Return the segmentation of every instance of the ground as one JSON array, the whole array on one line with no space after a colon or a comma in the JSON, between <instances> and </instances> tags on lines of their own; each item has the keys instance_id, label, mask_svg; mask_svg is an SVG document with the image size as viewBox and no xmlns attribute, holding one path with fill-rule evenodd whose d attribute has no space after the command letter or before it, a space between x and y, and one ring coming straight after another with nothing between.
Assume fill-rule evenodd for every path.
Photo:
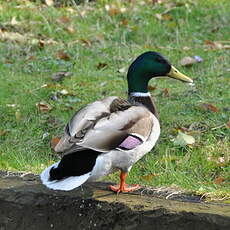
<instances>
[{"instance_id":1,"label":"ground","mask_svg":"<svg viewBox=\"0 0 230 230\"><path fill-rule=\"evenodd\" d=\"M229 176L229 135L229 103L230 99L229 88L229 69L227 65L229 58L229 4L227 0L187 1L95 1L87 3L63 5L59 4L49 6L39 1L0 1L0 68L1 72L0 81L1 88L0 93L1 102L0 107L0 169L7 170L39 173L46 167L57 160L60 156L51 150L50 145L61 135L64 125L75 111L91 101L108 96L117 95L127 98L126 72L128 67L134 58L145 51L154 50L162 53L182 72L194 79L195 86L190 86L171 79L155 79L150 82L150 90L159 110L162 133L157 146L134 166L128 178L129 183L137 183L150 186L172 186L206 196L208 198L229 201L230 180ZM174 140L180 131L195 138L195 143L189 144L182 138L177 145ZM200 56L204 61L187 66L180 60L188 56ZM116 181L119 177L115 174L103 179Z\"/></svg>"},{"instance_id":2,"label":"ground","mask_svg":"<svg viewBox=\"0 0 230 230\"><path fill-rule=\"evenodd\" d=\"M108 190L108 184L100 182L88 183L72 191L54 191L47 188L38 181L38 177L31 174L25 174L4 172L0 171L0 226L1 230L15 229L20 230L61 229L76 230L80 229L121 230L139 229L148 230L152 229L157 230L171 229L169 230L191 230L195 229L200 230L206 229L211 230L228 230L230 226L230 212L229 205L204 202L203 203L201 197L182 194L172 193L172 191L167 191L170 195L166 195L165 191L143 189L130 194L124 193L118 195Z\"/></svg>"}]
</instances>

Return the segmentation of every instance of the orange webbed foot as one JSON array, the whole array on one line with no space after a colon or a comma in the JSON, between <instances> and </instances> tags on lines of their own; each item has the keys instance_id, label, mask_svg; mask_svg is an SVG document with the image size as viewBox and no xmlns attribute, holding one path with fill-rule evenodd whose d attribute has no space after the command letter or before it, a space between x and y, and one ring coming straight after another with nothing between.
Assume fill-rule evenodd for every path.
<instances>
[{"instance_id":1,"label":"orange webbed foot","mask_svg":"<svg viewBox=\"0 0 230 230\"><path fill-rule=\"evenodd\" d=\"M127 193L130 192L140 189L141 187L141 186L137 184L135 185L126 185L122 187L119 185L111 185L110 184L109 189L117 193L118 194L121 192Z\"/></svg>"},{"instance_id":2,"label":"orange webbed foot","mask_svg":"<svg viewBox=\"0 0 230 230\"><path fill-rule=\"evenodd\" d=\"M120 184L118 185L113 185L115 186L111 185L110 184L109 189L117 193L118 195L121 192L125 192L125 193L134 191L139 189L140 187L141 189L141 186L137 184L135 185L127 185L125 182L126 176L127 178L127 173L123 172L121 172L120 177Z\"/></svg>"}]
</instances>

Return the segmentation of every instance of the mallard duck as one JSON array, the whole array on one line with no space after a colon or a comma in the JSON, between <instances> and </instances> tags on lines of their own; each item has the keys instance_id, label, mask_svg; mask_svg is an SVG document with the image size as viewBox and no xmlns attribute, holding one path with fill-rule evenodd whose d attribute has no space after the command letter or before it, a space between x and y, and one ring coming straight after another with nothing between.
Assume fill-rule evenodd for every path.
<instances>
[{"instance_id":1,"label":"mallard duck","mask_svg":"<svg viewBox=\"0 0 230 230\"><path fill-rule=\"evenodd\" d=\"M137 57L130 66L127 74L128 86L128 101L114 95L87 105L75 113L68 123L65 128L64 134L55 148L55 152L63 152L64 154L60 161L50 166L41 173L41 180L48 188L56 190L71 190L81 185L87 181L94 181L115 171L120 169L120 185L110 186L110 189L115 192L129 192L138 189L139 185L128 186L125 182L128 173L134 164L153 148L160 135L160 127L158 115L155 104L148 90L148 83L151 78L161 76L165 76L190 83L194 82L190 78L180 72L165 58L159 53L150 51L144 53Z\"/></svg>"}]
</instances>

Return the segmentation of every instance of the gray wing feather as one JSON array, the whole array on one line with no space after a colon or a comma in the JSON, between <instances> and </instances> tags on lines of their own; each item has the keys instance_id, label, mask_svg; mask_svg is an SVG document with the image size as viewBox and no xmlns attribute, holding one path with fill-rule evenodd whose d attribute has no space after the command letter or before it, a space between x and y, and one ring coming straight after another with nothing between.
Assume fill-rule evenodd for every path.
<instances>
[{"instance_id":1,"label":"gray wing feather","mask_svg":"<svg viewBox=\"0 0 230 230\"><path fill-rule=\"evenodd\" d=\"M152 128L152 123L151 114L145 107L125 104L123 100L116 97L108 97L110 98L95 102L87 106L75 114L68 124L67 123L68 128L58 144L55 148L55 151L62 152L72 149L78 151L84 148L88 148L103 152L106 152L115 148L131 133L134 133L142 137L143 141L147 140ZM115 108L116 104L119 110Z\"/></svg>"}]
</instances>

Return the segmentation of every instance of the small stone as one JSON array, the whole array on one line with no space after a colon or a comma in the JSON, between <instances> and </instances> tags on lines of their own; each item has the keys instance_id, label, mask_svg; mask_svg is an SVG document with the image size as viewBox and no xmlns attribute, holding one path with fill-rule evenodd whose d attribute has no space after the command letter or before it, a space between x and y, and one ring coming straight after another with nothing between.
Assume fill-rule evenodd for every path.
<instances>
[{"instance_id":1,"label":"small stone","mask_svg":"<svg viewBox=\"0 0 230 230\"><path fill-rule=\"evenodd\" d=\"M203 59L199 56L194 56L194 59L198 62L203 62Z\"/></svg>"},{"instance_id":2,"label":"small stone","mask_svg":"<svg viewBox=\"0 0 230 230\"><path fill-rule=\"evenodd\" d=\"M181 59L179 63L181 64L179 65L186 66L190 66L196 63L197 63L196 59L192 57L188 57L190 56L186 57L185 57Z\"/></svg>"}]
</instances>

